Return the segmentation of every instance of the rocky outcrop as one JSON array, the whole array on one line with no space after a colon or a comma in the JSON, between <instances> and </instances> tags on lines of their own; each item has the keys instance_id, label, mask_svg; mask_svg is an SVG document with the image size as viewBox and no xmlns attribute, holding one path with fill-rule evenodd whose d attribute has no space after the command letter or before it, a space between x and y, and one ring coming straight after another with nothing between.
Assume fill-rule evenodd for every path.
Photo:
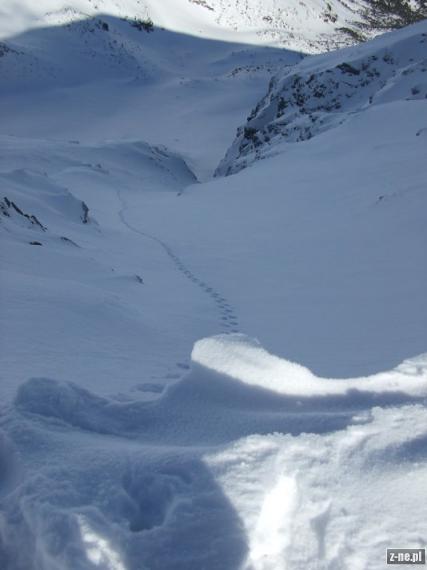
<instances>
[{"instance_id":1,"label":"rocky outcrop","mask_svg":"<svg viewBox=\"0 0 427 570\"><path fill-rule=\"evenodd\" d=\"M307 140L346 121L352 114L362 112L372 105L399 99L425 99L427 95L427 23L424 22L353 48L322 56L307 58L271 81L266 95L258 104L247 119L247 123L238 129L236 139L217 169L216 176L232 174L248 166L255 160L265 157L279 143L295 143Z\"/></svg>"}]
</instances>

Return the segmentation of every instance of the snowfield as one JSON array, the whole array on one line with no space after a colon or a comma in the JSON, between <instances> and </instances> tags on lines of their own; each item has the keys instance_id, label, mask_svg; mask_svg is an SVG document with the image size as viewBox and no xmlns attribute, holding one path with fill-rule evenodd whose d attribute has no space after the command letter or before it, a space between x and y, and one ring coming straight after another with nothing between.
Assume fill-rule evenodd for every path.
<instances>
[{"instance_id":1,"label":"snowfield","mask_svg":"<svg viewBox=\"0 0 427 570\"><path fill-rule=\"evenodd\" d=\"M386 548L426 548L427 527L427 224L427 93L427 21L335 53L306 57L305 52L342 43L322 3L226 2L220 0L155 2L86 0L25 2L21 0L0 6L0 235L1 351L0 394L0 569L11 570L378 570L385 568ZM155 31L138 30L128 18L153 18ZM342 23L357 6L331 2Z\"/></svg>"}]
</instances>

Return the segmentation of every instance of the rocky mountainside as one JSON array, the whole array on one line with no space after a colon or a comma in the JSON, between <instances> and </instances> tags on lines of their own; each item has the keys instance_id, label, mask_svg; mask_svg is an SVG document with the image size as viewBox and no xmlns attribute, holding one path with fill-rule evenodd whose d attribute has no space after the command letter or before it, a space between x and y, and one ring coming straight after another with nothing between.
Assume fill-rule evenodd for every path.
<instances>
[{"instance_id":1,"label":"rocky mountainside","mask_svg":"<svg viewBox=\"0 0 427 570\"><path fill-rule=\"evenodd\" d=\"M165 0L160 3L155 0L75 0L71 2L46 0L35 3L28 0L20 0L14 3L5 3L0 8L0 40L30 28L74 23L78 20L107 15L127 20L133 25L145 22L173 31L214 39L236 39L241 36L241 41L278 46L311 53L332 49L338 46L354 43L358 38L358 32L354 22L360 19L360 13L366 5L364 0L238 0L231 2L224 0Z\"/></svg>"},{"instance_id":2,"label":"rocky mountainside","mask_svg":"<svg viewBox=\"0 0 427 570\"><path fill-rule=\"evenodd\" d=\"M189 0L209 8L216 23L224 27L236 30L254 30L260 40L275 43L291 48L311 53L333 49L339 46L353 44L358 34L354 23L365 4L363 1L353 0L346 1L336 0L303 0L298 2L286 0L241 0L231 3L226 0L211 0L207 2L199 2L199 0ZM351 36L351 29L355 30L355 35Z\"/></svg>"},{"instance_id":3,"label":"rocky mountainside","mask_svg":"<svg viewBox=\"0 0 427 570\"><path fill-rule=\"evenodd\" d=\"M330 54L305 59L300 63L271 80L267 94L252 111L246 123L238 129L236 138L216 171L216 175L227 175L238 171L259 159L276 152L279 145L300 142L316 136L343 123L352 115L363 112L374 105L383 105L392 101L425 99L427 95L427 38L425 21L393 34L387 34L369 43Z\"/></svg>"}]
</instances>

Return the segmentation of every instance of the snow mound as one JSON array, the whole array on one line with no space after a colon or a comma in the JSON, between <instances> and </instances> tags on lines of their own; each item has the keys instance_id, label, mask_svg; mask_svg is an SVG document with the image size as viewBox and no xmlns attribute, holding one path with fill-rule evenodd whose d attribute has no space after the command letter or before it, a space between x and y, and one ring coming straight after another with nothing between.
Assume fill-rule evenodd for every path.
<instances>
[{"instance_id":1,"label":"snow mound","mask_svg":"<svg viewBox=\"0 0 427 570\"><path fill-rule=\"evenodd\" d=\"M242 335L226 334L196 342L192 355L193 368L183 379L172 385L156 400L149 402L118 402L110 398L98 396L74 383L64 383L49 379L33 378L19 387L14 404L21 413L34 414L59 423L96 433L122 435L154 443L217 444L255 433L264 434L275 432L298 434L303 432L322 433L344 428L351 420L354 414L373 406L421 401L427 395L427 364L425 355L404 363L394 370L365 378L341 380L319 379L306 368L271 355L255 342Z\"/></svg>"},{"instance_id":2,"label":"snow mound","mask_svg":"<svg viewBox=\"0 0 427 570\"><path fill-rule=\"evenodd\" d=\"M19 387L15 403L20 409L51 418L56 418L68 424L92 431L104 433L111 433L117 431L116 422L120 417L123 409L123 418L125 422L127 409L108 400L95 395L87 390L73 383L60 383L53 380L41 378L33 378Z\"/></svg>"},{"instance_id":3,"label":"snow mound","mask_svg":"<svg viewBox=\"0 0 427 570\"><path fill-rule=\"evenodd\" d=\"M258 342L240 334L234 335L223 335L201 340L196 343L192 353L192 361L216 372L236 379L246 384L270 390L284 395L309 397L314 396L345 395L352 391L360 391L374 393L402 392L414 396L427 396L427 355L423 355L403 363L394 370L362 378L348 379L329 379L316 377L311 371L304 367L268 353Z\"/></svg>"},{"instance_id":4,"label":"snow mound","mask_svg":"<svg viewBox=\"0 0 427 570\"><path fill-rule=\"evenodd\" d=\"M47 173L34 172L23 169L8 172L0 175L0 181L6 195L22 207L23 210L33 212L41 219L50 219L52 216L65 218L75 223L89 223L89 218L87 208L82 201L75 198L68 190L48 178Z\"/></svg>"}]
</instances>

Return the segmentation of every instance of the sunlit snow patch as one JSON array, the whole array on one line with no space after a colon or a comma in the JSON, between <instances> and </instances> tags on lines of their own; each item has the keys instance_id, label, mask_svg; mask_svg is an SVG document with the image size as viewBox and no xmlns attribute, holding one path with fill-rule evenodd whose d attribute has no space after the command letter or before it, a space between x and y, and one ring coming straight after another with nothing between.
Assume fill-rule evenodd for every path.
<instances>
[{"instance_id":1,"label":"sunlit snow patch","mask_svg":"<svg viewBox=\"0 0 427 570\"><path fill-rule=\"evenodd\" d=\"M113 549L108 540L102 537L91 528L85 517L78 515L78 522L82 541L86 550L86 554L89 561L97 567L107 570L125 570L125 567L118 553Z\"/></svg>"},{"instance_id":2,"label":"sunlit snow patch","mask_svg":"<svg viewBox=\"0 0 427 570\"><path fill-rule=\"evenodd\" d=\"M351 379L329 379L317 377L307 368L268 353L258 342L240 334L234 335L221 335L199 341L195 344L192 354L192 359L195 363L248 384L291 396L313 396L342 395L354 390L375 393L401 392L414 396L427 395L427 355L422 355L404 362L393 370L376 374L370 376Z\"/></svg>"},{"instance_id":3,"label":"sunlit snow patch","mask_svg":"<svg viewBox=\"0 0 427 570\"><path fill-rule=\"evenodd\" d=\"M347 429L328 434L302 434L297 437L275 433L265 436L254 435L237 441L222 449L206 454L205 460L244 524L248 545L248 555L243 570L301 570L307 568L351 570L383 569L386 548L399 543L411 548L424 547L427 528L426 493L426 410L422 405L372 409L369 420L363 425L350 425Z\"/></svg>"},{"instance_id":4,"label":"sunlit snow patch","mask_svg":"<svg viewBox=\"0 0 427 570\"><path fill-rule=\"evenodd\" d=\"M249 556L255 567L264 570L273 570L280 565L283 551L289 546L290 538L289 528L291 524L294 511L297 504L297 485L295 479L289 476L281 475L275 486L267 493L262 506L258 521L253 533L250 552Z\"/></svg>"}]
</instances>

